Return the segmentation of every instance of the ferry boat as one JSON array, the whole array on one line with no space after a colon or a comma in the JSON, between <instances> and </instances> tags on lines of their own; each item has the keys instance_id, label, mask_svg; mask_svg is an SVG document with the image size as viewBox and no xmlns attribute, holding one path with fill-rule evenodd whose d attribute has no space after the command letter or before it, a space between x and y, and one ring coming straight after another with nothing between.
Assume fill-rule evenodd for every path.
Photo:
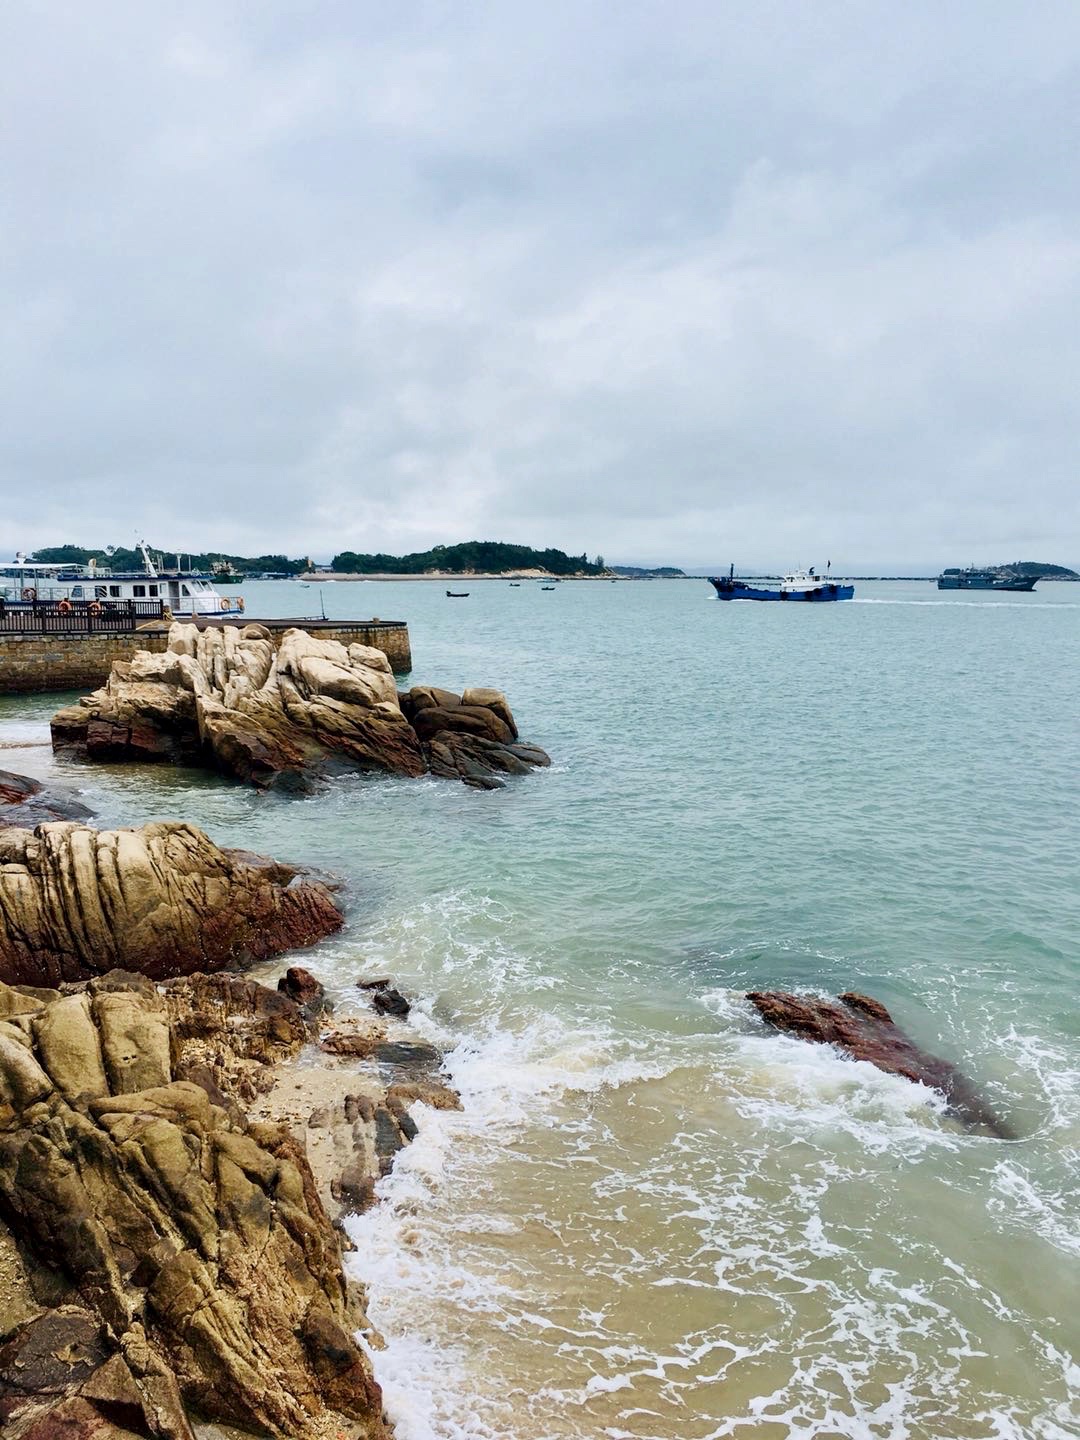
<instances>
[{"instance_id":1,"label":"ferry boat","mask_svg":"<svg viewBox=\"0 0 1080 1440\"><path fill-rule=\"evenodd\" d=\"M162 569L153 559L144 541L137 545L143 559L143 571L114 572L91 561L84 567L53 563L45 564L29 561L19 553L13 562L0 562L0 597L10 609L42 602L65 602L79 608L97 606L102 610L119 608L130 602L159 602L177 617L243 614L245 606L243 596L222 598L211 579L192 571Z\"/></svg>"},{"instance_id":2,"label":"ferry boat","mask_svg":"<svg viewBox=\"0 0 1080 1440\"><path fill-rule=\"evenodd\" d=\"M798 569L784 576L778 588L765 588L748 585L745 581L735 579L733 563L727 577L710 577L709 581L720 600L745 600L795 602L825 602L849 599L854 596L854 586L833 581L828 573L832 566L830 561L825 575L817 574L812 566L809 570Z\"/></svg>"},{"instance_id":3,"label":"ferry boat","mask_svg":"<svg viewBox=\"0 0 1080 1440\"><path fill-rule=\"evenodd\" d=\"M1021 576L1009 571L999 571L970 567L965 569L947 568L938 576L937 585L938 590L953 589L966 589L1018 592L1032 592L1040 576Z\"/></svg>"}]
</instances>

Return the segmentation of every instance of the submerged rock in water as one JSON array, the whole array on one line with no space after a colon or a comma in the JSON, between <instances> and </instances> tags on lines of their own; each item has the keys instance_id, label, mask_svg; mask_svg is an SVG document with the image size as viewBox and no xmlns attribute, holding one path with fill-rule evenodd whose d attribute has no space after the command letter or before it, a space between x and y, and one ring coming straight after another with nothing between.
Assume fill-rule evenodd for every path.
<instances>
[{"instance_id":1,"label":"submerged rock in water","mask_svg":"<svg viewBox=\"0 0 1080 1440\"><path fill-rule=\"evenodd\" d=\"M5 770L0 770L0 825L7 826L25 827L56 820L80 820L89 818L93 812L67 792L45 786L37 780Z\"/></svg>"},{"instance_id":2,"label":"submerged rock in water","mask_svg":"<svg viewBox=\"0 0 1080 1440\"><path fill-rule=\"evenodd\" d=\"M897 1027L885 1006L871 997L848 991L835 1001L784 992L750 992L747 997L767 1023L777 1029L812 1042L836 1046L855 1059L867 1061L887 1073L896 1074L936 1090L947 1100L949 1110L971 1129L985 1129L999 1138L1015 1139L1014 1132L981 1097L968 1079L952 1064L921 1049Z\"/></svg>"},{"instance_id":3,"label":"submerged rock in water","mask_svg":"<svg viewBox=\"0 0 1080 1440\"><path fill-rule=\"evenodd\" d=\"M235 1082L245 1069L266 1073L265 1059L295 1055L308 1032L294 1002L245 978L201 975L156 987L141 977L112 974L62 997L0 987L0 1243L19 1280L13 1306L0 1309L0 1427L13 1437L154 1436L161 1440L193 1440L191 1415L285 1440L323 1440L328 1435L387 1440L380 1390L352 1332L367 1322L342 1273L339 1239L320 1200L303 1147L284 1124L246 1118ZM374 1113L369 1129L372 1173L379 1174Z\"/></svg>"},{"instance_id":4,"label":"submerged rock in water","mask_svg":"<svg viewBox=\"0 0 1080 1440\"><path fill-rule=\"evenodd\" d=\"M331 763L407 776L436 773L488 788L500 786L499 774L521 773L550 761L538 748L518 745L516 724L501 692L478 689L463 694L420 688L398 696L388 660L379 649L321 639L297 628L286 631L276 652L270 634L259 625L211 627L174 623L164 655L138 651L130 661L116 661L105 687L52 717L53 748L98 760L144 760L207 764L231 777L261 787L281 785L305 788Z\"/></svg>"},{"instance_id":5,"label":"submerged rock in water","mask_svg":"<svg viewBox=\"0 0 1080 1440\"><path fill-rule=\"evenodd\" d=\"M80 823L58 822L27 829L0 829L0 979L13 983L55 986L120 967L160 977L249 963L315 942L340 928L343 918L326 886L289 867L249 853L218 848L199 828L183 823L151 823L136 829L98 831Z\"/></svg>"},{"instance_id":6,"label":"submerged rock in water","mask_svg":"<svg viewBox=\"0 0 1080 1440\"><path fill-rule=\"evenodd\" d=\"M380 1014L404 1018L410 1013L410 1004L403 994L393 986L388 976L372 979L362 979L357 982L359 988L368 992L373 1008Z\"/></svg>"}]
</instances>

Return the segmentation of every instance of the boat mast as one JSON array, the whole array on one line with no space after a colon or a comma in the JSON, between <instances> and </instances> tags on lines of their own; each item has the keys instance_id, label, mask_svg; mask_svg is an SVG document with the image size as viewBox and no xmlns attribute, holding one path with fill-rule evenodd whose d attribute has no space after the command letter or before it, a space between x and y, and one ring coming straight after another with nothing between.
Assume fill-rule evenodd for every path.
<instances>
[{"instance_id":1,"label":"boat mast","mask_svg":"<svg viewBox=\"0 0 1080 1440\"><path fill-rule=\"evenodd\" d=\"M149 552L145 539L138 541L138 548L143 558L145 574L151 578L158 578L158 571L154 564Z\"/></svg>"}]
</instances>

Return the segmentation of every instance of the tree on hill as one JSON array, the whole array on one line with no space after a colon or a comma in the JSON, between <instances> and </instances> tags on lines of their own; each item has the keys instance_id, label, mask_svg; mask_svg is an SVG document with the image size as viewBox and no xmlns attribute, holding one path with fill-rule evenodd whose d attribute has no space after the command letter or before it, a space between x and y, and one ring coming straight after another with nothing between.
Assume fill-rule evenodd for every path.
<instances>
[{"instance_id":1,"label":"tree on hill","mask_svg":"<svg viewBox=\"0 0 1080 1440\"><path fill-rule=\"evenodd\" d=\"M1037 562L1015 562L995 568L1001 571L1005 571L1025 577L1035 575L1046 578L1080 579L1080 575L1075 571L1062 566Z\"/></svg>"},{"instance_id":2,"label":"tree on hill","mask_svg":"<svg viewBox=\"0 0 1080 1440\"><path fill-rule=\"evenodd\" d=\"M166 567L174 563L178 554L184 567L203 572L226 568L248 575L272 571L293 575L310 568L306 558L290 559L283 555L268 555L249 557L210 552L194 553L175 546L162 549L147 545L151 555L162 559ZM30 558L41 564L59 564L83 567L92 559L101 567L109 567L115 572L132 570L141 571L143 567L142 555L138 550L119 546L110 546L94 549L71 544L42 548Z\"/></svg>"},{"instance_id":3,"label":"tree on hill","mask_svg":"<svg viewBox=\"0 0 1080 1440\"><path fill-rule=\"evenodd\" d=\"M489 573L502 574L521 570L542 569L554 575L598 575L605 572L600 563L590 563L585 554L575 558L558 549L536 550L530 547L491 541L471 541L451 546L436 546L427 551L397 556L346 551L334 556L331 569L339 572L364 574L381 573L422 574L435 570L453 573Z\"/></svg>"}]
</instances>

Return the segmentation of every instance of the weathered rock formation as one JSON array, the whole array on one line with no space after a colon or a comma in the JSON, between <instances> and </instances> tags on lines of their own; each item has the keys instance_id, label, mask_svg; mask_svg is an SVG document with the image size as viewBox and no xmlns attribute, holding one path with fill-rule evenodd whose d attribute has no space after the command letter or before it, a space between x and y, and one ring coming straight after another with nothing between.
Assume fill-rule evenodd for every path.
<instances>
[{"instance_id":1,"label":"weathered rock formation","mask_svg":"<svg viewBox=\"0 0 1080 1440\"><path fill-rule=\"evenodd\" d=\"M399 698L387 658L375 648L320 639L298 629L286 631L277 650L264 626L208 627L177 623L171 627L166 653L139 652L129 661L115 663L105 687L53 716L53 747L95 760L142 760L206 764L234 778L261 787L284 784L305 788L332 764L409 776L432 773L460 778L467 784L489 788L502 784L497 775L522 773L550 762L542 750L521 743L505 698L497 691L445 692L418 688Z\"/></svg>"},{"instance_id":2,"label":"weathered rock formation","mask_svg":"<svg viewBox=\"0 0 1080 1440\"><path fill-rule=\"evenodd\" d=\"M0 1315L0 1428L13 1440L135 1436L193 1440L192 1416L287 1440L386 1438L379 1388L351 1332L366 1321L343 1279L338 1235L326 1214L301 1144L285 1125L244 1115L242 1078L265 1094L266 1060L295 1055L307 1036L301 1013L288 997L231 976L199 976L156 986L143 977L112 974L65 995L0 986L0 1273L12 1292Z\"/></svg>"},{"instance_id":3,"label":"weathered rock formation","mask_svg":"<svg viewBox=\"0 0 1080 1440\"><path fill-rule=\"evenodd\" d=\"M315 942L339 928L343 919L327 887L294 869L246 852L221 849L196 827L181 823L155 823L132 829L99 831L73 821L39 825L36 829L0 828L0 978L12 984L49 985L78 980L119 967L159 977L245 964Z\"/></svg>"},{"instance_id":4,"label":"weathered rock formation","mask_svg":"<svg viewBox=\"0 0 1080 1440\"><path fill-rule=\"evenodd\" d=\"M15 826L24 827L55 820L80 820L89 818L92 812L84 805L66 792L46 787L35 779L0 769L0 826Z\"/></svg>"},{"instance_id":5,"label":"weathered rock formation","mask_svg":"<svg viewBox=\"0 0 1080 1440\"><path fill-rule=\"evenodd\" d=\"M923 1051L895 1025L886 1007L872 998L851 991L841 995L837 1002L783 992L751 992L747 996L766 1022L777 1029L812 1042L833 1045L856 1059L867 1061L882 1070L928 1086L944 1096L952 1113L971 1129L984 1129L1000 1138L1015 1139L1014 1131L999 1118L962 1073L952 1063Z\"/></svg>"}]
</instances>

